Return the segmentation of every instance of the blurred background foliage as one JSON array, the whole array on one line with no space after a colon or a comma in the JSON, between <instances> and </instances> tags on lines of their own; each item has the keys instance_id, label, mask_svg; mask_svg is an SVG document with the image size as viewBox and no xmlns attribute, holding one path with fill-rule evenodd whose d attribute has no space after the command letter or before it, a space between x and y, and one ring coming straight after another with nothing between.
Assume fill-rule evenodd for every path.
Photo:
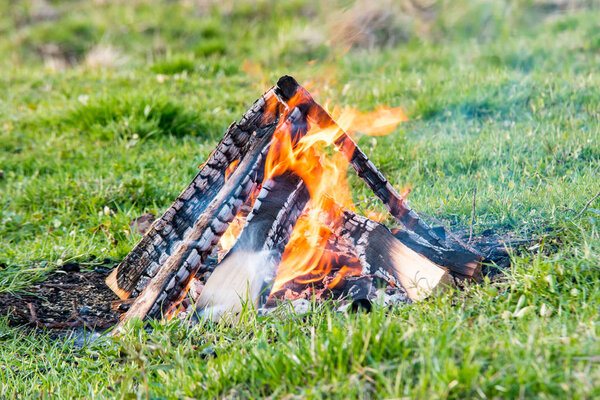
<instances>
[{"instance_id":1,"label":"blurred background foliage","mask_svg":"<svg viewBox=\"0 0 600 400\"><path fill-rule=\"evenodd\" d=\"M266 68L298 64L303 61L321 60L337 56L348 49L379 49L408 43L452 41L464 37L480 42L509 36L524 26L536 25L569 11L598 8L595 0L381 0L372 1L324 0L288 1L256 0L224 1L202 0L163 1L149 0L117 1L103 0L81 1L56 1L44 0L18 1L2 0L0 8L0 31L4 65L16 67L40 63L51 69L62 69L80 65L88 67L122 67L129 64L150 63L153 72L169 75L185 72L235 73L243 66L237 61L248 58ZM566 20L554 28L561 31L578 22ZM600 49L600 37L593 37L589 45Z\"/></svg>"}]
</instances>

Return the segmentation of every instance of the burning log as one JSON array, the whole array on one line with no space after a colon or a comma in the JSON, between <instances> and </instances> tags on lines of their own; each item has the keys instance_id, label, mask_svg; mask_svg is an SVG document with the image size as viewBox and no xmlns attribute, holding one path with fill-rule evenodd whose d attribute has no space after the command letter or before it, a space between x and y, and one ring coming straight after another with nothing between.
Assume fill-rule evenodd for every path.
<instances>
[{"instance_id":1,"label":"burning log","mask_svg":"<svg viewBox=\"0 0 600 400\"><path fill-rule=\"evenodd\" d=\"M406 245L418 253L425 256L435 263L447 268L458 278L472 278L477 280L481 278L481 265L483 258L464 248L453 248L438 235L435 230L428 226L406 202L402 196L398 193L347 133L343 130L321 106L313 100L309 93L290 76L283 76L278 82L275 94L281 99L288 101L295 97L301 97L310 122L316 123L321 129L335 129L337 137L334 143L340 151L344 154L359 176L383 203L387 209L406 229L396 231L397 238Z\"/></svg>"},{"instance_id":2,"label":"burning log","mask_svg":"<svg viewBox=\"0 0 600 400\"><path fill-rule=\"evenodd\" d=\"M268 180L264 183L245 225L236 243L210 276L195 305L196 311L194 318L196 322L207 319L212 320L220 319L225 313L234 314L242 310L244 303L252 304L256 309L265 303L269 294L271 284L275 278L281 257L296 221L302 212L310 197L305 185L297 176L288 173Z\"/></svg>"},{"instance_id":3,"label":"burning log","mask_svg":"<svg viewBox=\"0 0 600 400\"><path fill-rule=\"evenodd\" d=\"M144 289L146 285L156 274L160 267L190 233L194 223L208 208L225 184L225 173L230 166L246 156L249 149L253 132L269 124L276 123L279 115L276 98L273 94L273 90L268 90L239 121L230 125L223 138L200 169L197 175L164 214L156 220L141 240L110 275L106 280L107 285L121 298L135 297Z\"/></svg>"},{"instance_id":4,"label":"burning log","mask_svg":"<svg viewBox=\"0 0 600 400\"><path fill-rule=\"evenodd\" d=\"M435 291L452 285L452 279L447 271L411 249L400 241L384 226L365 217L360 216L332 202L330 209L340 216L332 221L328 215L323 215L324 221L332 230L335 235L351 243L362 266L362 275L374 275L392 283L396 286L402 286L411 300L418 301L427 297Z\"/></svg>"},{"instance_id":5,"label":"burning log","mask_svg":"<svg viewBox=\"0 0 600 400\"><path fill-rule=\"evenodd\" d=\"M422 255L437 264L449 269L450 273L456 278L461 279L471 279L478 281L482 279L482 264L485 258L467 251L462 248L452 248L448 246L436 246L424 240L419 236L407 230L399 229L393 229L392 233L398 240L417 253Z\"/></svg>"},{"instance_id":6,"label":"burning log","mask_svg":"<svg viewBox=\"0 0 600 400\"><path fill-rule=\"evenodd\" d=\"M158 318L169 313L173 308L184 297L189 282L201 265L205 261L232 220L263 178L264 162L275 127L273 123L250 136L250 145L245 156L219 192L212 199L204 211L194 224L190 231L180 243L154 277L136 299L117 327L116 332L129 320L133 318L145 319L150 318Z\"/></svg>"},{"instance_id":7,"label":"burning log","mask_svg":"<svg viewBox=\"0 0 600 400\"><path fill-rule=\"evenodd\" d=\"M414 233L431 244L440 245L441 239L410 207L405 200L391 185L383 175L368 158L349 135L345 132L319 104L313 100L309 93L291 76L285 76L279 79L275 93L286 102L290 100L300 92L302 96L306 98L305 103L310 110L308 114L309 119L323 129L333 128L338 131L335 145L346 157L359 176L382 202L390 213L408 230Z\"/></svg>"},{"instance_id":8,"label":"burning log","mask_svg":"<svg viewBox=\"0 0 600 400\"><path fill-rule=\"evenodd\" d=\"M238 312L246 300L257 306L264 303L268 285L277 276L273 286L280 289L284 280L321 273L311 268L294 270L291 274L281 274L284 264L301 258L287 258L288 249L298 251L308 250L310 259L318 264L326 252L334 251L335 255L353 262L363 276L378 277L403 290L411 300L418 301L452 282L446 267L460 277L473 277L480 273L480 258L465 249L454 249L416 214L348 135L293 77L285 76L259 99L238 123L232 124L219 144L192 182L109 277L106 283L122 298L136 298L115 331L132 318L147 319L169 316L186 294L191 278L199 272L211 271L214 265L213 249L236 216L240 218L241 207L253 209L231 250L221 242L224 257L209 277L197 301L197 319L218 319L226 311ZM326 201L328 191L345 177L346 159L361 178L405 229L392 233L384 226ZM328 161L323 150L311 145L320 141L337 147L344 166L336 169L337 164ZM321 252L330 239L318 236L323 225L318 223L318 215L327 215L326 223L338 240L331 248ZM341 264L323 271L336 273L323 290L329 290L342 280L350 267ZM299 216L310 198L313 219ZM294 248L303 234L306 247ZM374 291L372 284L364 296L370 299ZM299 226L308 226L307 230L292 229ZM315 131L327 132L327 139ZM339 263L338 257L329 258ZM262 184L261 192L254 198Z\"/></svg>"}]
</instances>

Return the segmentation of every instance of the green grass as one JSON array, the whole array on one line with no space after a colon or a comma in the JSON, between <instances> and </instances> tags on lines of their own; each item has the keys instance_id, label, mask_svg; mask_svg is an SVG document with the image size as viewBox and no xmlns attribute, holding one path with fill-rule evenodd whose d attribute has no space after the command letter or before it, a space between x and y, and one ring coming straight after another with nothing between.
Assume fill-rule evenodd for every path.
<instances>
[{"instance_id":1,"label":"green grass","mask_svg":"<svg viewBox=\"0 0 600 400\"><path fill-rule=\"evenodd\" d=\"M162 212L194 175L228 125L282 74L291 74L311 89L316 98L371 111L381 104L404 107L410 119L388 137L360 137L363 149L398 188L411 186L410 203L417 209L464 228L470 221L472 188L477 187L475 234L487 229L516 232L523 237L544 236L542 249L514 256L513 269L500 279L408 307L356 315L337 314L323 307L305 317L250 317L238 326L215 326L192 329L177 325L159 326L150 334L134 328L125 337L77 349L68 342L10 327L0 319L0 397L118 398L207 398L211 397L338 398L592 398L600 395L600 354L599 333L600 199L577 219L576 214L600 188L600 12L595 1L578 1L574 9L562 10L553 2L439 1L430 14L409 13L398 19L413 21L393 48L376 40L398 30L374 25L374 47L348 50L328 39L346 18L339 10L352 5L313 1L223 3L203 10L192 2L51 2L55 19L40 19L34 2L0 1L0 229L0 292L23 291L66 261L124 257L140 237L129 231L129 221L147 211ZM380 207L361 183L349 173L355 198L363 211ZM94 50L111 48L110 57L94 62Z\"/></svg>"}]
</instances>

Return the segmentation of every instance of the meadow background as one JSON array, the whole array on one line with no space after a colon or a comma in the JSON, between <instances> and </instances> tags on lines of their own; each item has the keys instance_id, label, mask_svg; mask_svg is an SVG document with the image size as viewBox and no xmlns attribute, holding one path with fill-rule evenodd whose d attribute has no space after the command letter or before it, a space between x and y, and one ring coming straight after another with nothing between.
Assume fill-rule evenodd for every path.
<instances>
[{"instance_id":1,"label":"meadow background","mask_svg":"<svg viewBox=\"0 0 600 400\"><path fill-rule=\"evenodd\" d=\"M0 292L20 293L68 261L92 267L121 260L140 238L128 228L130 220L146 212L162 213L189 182L230 123L282 75L291 74L320 101L370 111L381 105L404 108L410 119L387 137L360 137L360 145L397 188L411 186L411 205L457 229L469 226L473 188L477 187L474 234L512 232L521 238L541 238L540 246L514 253L512 269L493 281L407 307L364 314L336 314L323 306L306 316L248 317L237 326L186 327L175 324L157 327L151 334L136 328L123 338L77 348L68 340L53 340L45 334L12 327L0 315L0 397L116 398L516 398L591 398L599 396L600 198L578 213L600 189L600 5L597 1L567 0L230 1L189 0L175 1L0 1ZM380 207L364 186L349 172L358 209L365 213Z\"/></svg>"}]
</instances>

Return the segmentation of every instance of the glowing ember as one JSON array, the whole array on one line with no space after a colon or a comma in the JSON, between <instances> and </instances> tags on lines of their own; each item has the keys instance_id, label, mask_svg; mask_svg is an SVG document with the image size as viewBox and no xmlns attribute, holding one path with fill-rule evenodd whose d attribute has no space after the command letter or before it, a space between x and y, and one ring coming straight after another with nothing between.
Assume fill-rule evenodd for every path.
<instances>
[{"instance_id":1,"label":"glowing ember","mask_svg":"<svg viewBox=\"0 0 600 400\"><path fill-rule=\"evenodd\" d=\"M239 160L235 160L228 166L225 172L225 181L227 181L229 177L239 163Z\"/></svg>"}]
</instances>

